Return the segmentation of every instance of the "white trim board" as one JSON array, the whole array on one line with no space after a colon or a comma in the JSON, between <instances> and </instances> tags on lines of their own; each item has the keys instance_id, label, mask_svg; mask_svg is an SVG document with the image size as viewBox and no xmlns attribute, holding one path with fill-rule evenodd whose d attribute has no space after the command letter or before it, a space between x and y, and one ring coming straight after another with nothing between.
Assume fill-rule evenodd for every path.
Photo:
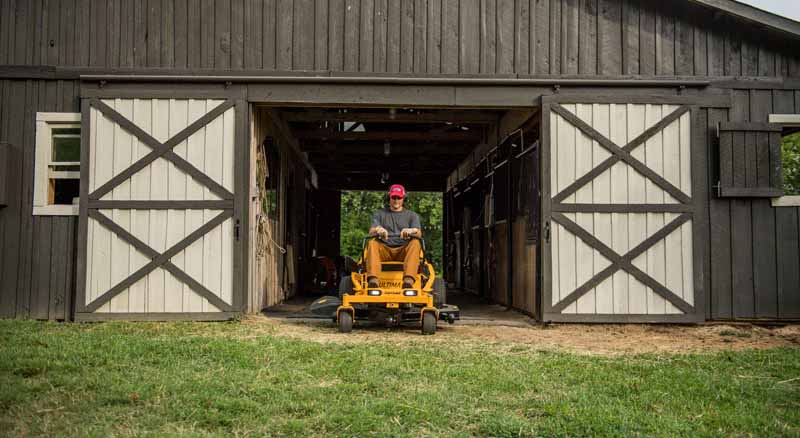
<instances>
[{"instance_id":1,"label":"white trim board","mask_svg":"<svg viewBox=\"0 0 800 438\"><path fill-rule=\"evenodd\" d=\"M52 205L48 203L48 188L50 156L52 149L52 140L51 131L53 127L59 125L79 125L81 121L81 113L36 112L36 119L35 167L34 178L33 209L33 215L62 216L78 216L78 205Z\"/></svg>"},{"instance_id":2,"label":"white trim board","mask_svg":"<svg viewBox=\"0 0 800 438\"><path fill-rule=\"evenodd\" d=\"M68 205L64 204L62 205L55 205L33 206L33 215L48 216L78 216L79 212L79 204Z\"/></svg>"},{"instance_id":3,"label":"white trim board","mask_svg":"<svg viewBox=\"0 0 800 438\"><path fill-rule=\"evenodd\" d=\"M791 127L800 126L800 114L769 114L769 123L782 125L786 127ZM787 195L776 198L772 198L771 203L772 207L800 207L800 196L791 195Z\"/></svg>"},{"instance_id":4,"label":"white trim board","mask_svg":"<svg viewBox=\"0 0 800 438\"><path fill-rule=\"evenodd\" d=\"M800 115L796 114L769 114L769 123L776 124L780 124L790 126L800 126Z\"/></svg>"},{"instance_id":5,"label":"white trim board","mask_svg":"<svg viewBox=\"0 0 800 438\"><path fill-rule=\"evenodd\" d=\"M776 198L772 198L771 203L772 207L800 207L800 196L794 195L788 195Z\"/></svg>"}]
</instances>

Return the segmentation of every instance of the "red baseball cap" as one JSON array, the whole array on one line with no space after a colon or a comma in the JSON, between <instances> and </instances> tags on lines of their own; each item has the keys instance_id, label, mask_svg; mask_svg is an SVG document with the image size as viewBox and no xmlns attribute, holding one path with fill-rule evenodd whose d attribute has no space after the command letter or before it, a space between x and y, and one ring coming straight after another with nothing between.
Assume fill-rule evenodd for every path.
<instances>
[{"instance_id":1,"label":"red baseball cap","mask_svg":"<svg viewBox=\"0 0 800 438\"><path fill-rule=\"evenodd\" d=\"M401 198L405 198L406 194L405 190L403 186L399 184L395 184L390 187L389 192L389 197L396 196L400 196Z\"/></svg>"}]
</instances>

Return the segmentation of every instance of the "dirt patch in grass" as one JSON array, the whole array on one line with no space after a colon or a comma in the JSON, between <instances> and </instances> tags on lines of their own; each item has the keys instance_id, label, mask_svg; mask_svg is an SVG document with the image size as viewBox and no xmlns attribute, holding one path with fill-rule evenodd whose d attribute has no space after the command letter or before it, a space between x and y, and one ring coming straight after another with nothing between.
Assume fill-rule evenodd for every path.
<instances>
[{"instance_id":1,"label":"dirt patch in grass","mask_svg":"<svg viewBox=\"0 0 800 438\"><path fill-rule=\"evenodd\" d=\"M331 322L303 322L259 316L243 318L243 325L251 336L260 332L318 342L355 343L383 342L440 345L463 344L464 347L489 344L508 347L512 351L518 347L563 351L586 354L612 355L650 353L696 353L784 347L800 347L800 325L789 325L777 328L767 328L748 324L683 326L669 325L623 325L607 324L601 325L557 324L546 326L517 327L486 325L449 325L440 323L436 336L421 336L418 329L412 326L388 329L374 326L358 327L350 334L339 334Z\"/></svg>"}]
</instances>

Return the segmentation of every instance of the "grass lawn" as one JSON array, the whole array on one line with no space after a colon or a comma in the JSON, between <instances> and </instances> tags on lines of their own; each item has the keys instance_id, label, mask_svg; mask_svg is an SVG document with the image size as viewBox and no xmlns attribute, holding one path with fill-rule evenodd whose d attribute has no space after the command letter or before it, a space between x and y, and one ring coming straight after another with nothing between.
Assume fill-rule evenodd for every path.
<instances>
[{"instance_id":1,"label":"grass lawn","mask_svg":"<svg viewBox=\"0 0 800 438\"><path fill-rule=\"evenodd\" d=\"M145 323L61 324L21 321L0 321L0 434L64 436L149 435L282 435L315 436L401 435L410 436L469 435L489 436L574 435L637 435L800 436L800 348L689 355L626 355L613 357L559 352L531 346L485 342L434 342L430 336L394 345L391 331L379 342L318 342L283 336L275 330L236 322L156 324Z\"/></svg>"}]
</instances>

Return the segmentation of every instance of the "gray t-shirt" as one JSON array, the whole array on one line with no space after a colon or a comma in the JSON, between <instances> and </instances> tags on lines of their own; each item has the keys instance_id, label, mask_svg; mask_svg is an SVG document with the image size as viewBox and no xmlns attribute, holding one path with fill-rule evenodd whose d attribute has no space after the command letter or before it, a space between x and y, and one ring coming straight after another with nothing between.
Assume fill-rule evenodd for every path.
<instances>
[{"instance_id":1,"label":"gray t-shirt","mask_svg":"<svg viewBox=\"0 0 800 438\"><path fill-rule=\"evenodd\" d=\"M419 217L415 212L406 209L396 212L388 208L384 208L376 211L373 215L371 223L371 227L381 226L388 231L389 237L386 241L387 246L396 247L405 245L407 241L400 237L401 230L405 228L413 228L422 229Z\"/></svg>"}]
</instances>

